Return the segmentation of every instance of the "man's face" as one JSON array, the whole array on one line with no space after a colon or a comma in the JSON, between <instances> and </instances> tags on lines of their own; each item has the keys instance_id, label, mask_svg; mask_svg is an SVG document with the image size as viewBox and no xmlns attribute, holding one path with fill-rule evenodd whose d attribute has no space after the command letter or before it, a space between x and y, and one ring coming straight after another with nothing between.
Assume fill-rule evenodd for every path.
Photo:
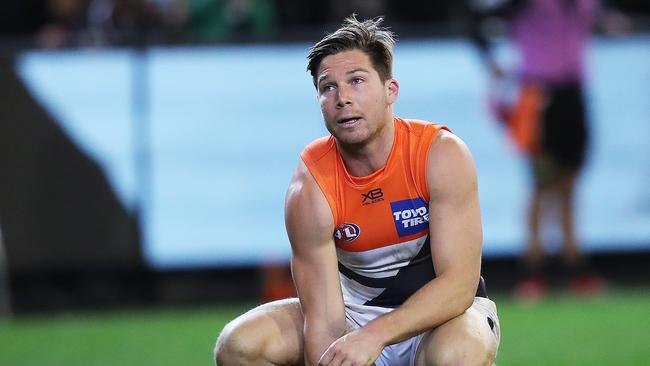
<instances>
[{"instance_id":1,"label":"man's face","mask_svg":"<svg viewBox=\"0 0 650 366\"><path fill-rule=\"evenodd\" d=\"M392 111L391 106L397 97L398 85L396 81L391 79L382 82L368 55L358 50L351 50L328 56L323 59L318 70L316 84L320 106L328 131L341 143L347 145L354 145L366 143L373 139L392 119Z\"/></svg>"}]
</instances>

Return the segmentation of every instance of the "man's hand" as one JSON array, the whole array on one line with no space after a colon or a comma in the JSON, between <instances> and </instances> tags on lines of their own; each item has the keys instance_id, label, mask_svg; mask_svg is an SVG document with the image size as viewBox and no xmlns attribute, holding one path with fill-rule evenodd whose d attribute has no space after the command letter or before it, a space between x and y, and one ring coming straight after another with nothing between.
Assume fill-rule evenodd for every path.
<instances>
[{"instance_id":1,"label":"man's hand","mask_svg":"<svg viewBox=\"0 0 650 366\"><path fill-rule=\"evenodd\" d=\"M338 339L329 346L318 362L318 366L371 366L379 356L384 347L381 341L371 334L364 331L364 329L359 329L348 334Z\"/></svg>"}]
</instances>

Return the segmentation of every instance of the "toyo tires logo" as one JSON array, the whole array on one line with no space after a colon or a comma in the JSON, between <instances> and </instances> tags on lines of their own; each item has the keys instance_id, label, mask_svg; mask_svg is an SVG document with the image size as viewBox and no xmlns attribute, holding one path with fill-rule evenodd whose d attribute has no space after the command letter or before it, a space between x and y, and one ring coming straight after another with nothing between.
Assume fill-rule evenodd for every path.
<instances>
[{"instance_id":1,"label":"toyo tires logo","mask_svg":"<svg viewBox=\"0 0 650 366\"><path fill-rule=\"evenodd\" d=\"M394 222L399 237L403 237L421 232L429 229L429 219L428 204L423 198L419 197L417 198L409 199L390 203Z\"/></svg>"}]
</instances>

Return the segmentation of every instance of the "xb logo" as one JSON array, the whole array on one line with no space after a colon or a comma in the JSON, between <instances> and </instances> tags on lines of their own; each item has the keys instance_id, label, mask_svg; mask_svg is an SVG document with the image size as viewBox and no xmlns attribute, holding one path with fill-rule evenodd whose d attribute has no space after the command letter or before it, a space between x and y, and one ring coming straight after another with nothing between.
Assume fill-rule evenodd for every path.
<instances>
[{"instance_id":1,"label":"xb logo","mask_svg":"<svg viewBox=\"0 0 650 366\"><path fill-rule=\"evenodd\" d=\"M360 229L358 225L351 223L346 223L338 226L334 232L333 235L338 242L342 242L346 243L355 240L360 234Z\"/></svg>"},{"instance_id":2,"label":"xb logo","mask_svg":"<svg viewBox=\"0 0 650 366\"><path fill-rule=\"evenodd\" d=\"M383 197L384 195L381 188L377 188L371 190L364 194L362 192L361 196L363 197L362 205L367 205L383 201Z\"/></svg>"}]
</instances>

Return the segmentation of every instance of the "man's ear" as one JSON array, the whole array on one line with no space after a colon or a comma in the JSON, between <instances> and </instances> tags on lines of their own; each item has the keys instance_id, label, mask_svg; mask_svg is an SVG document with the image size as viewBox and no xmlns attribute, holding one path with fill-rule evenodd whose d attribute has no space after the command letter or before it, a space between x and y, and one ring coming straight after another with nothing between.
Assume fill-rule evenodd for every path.
<instances>
[{"instance_id":1,"label":"man's ear","mask_svg":"<svg viewBox=\"0 0 650 366\"><path fill-rule=\"evenodd\" d=\"M397 99L399 91L399 84L397 80L393 79L390 79L386 81L387 91L387 96L389 104L393 104Z\"/></svg>"}]
</instances>

